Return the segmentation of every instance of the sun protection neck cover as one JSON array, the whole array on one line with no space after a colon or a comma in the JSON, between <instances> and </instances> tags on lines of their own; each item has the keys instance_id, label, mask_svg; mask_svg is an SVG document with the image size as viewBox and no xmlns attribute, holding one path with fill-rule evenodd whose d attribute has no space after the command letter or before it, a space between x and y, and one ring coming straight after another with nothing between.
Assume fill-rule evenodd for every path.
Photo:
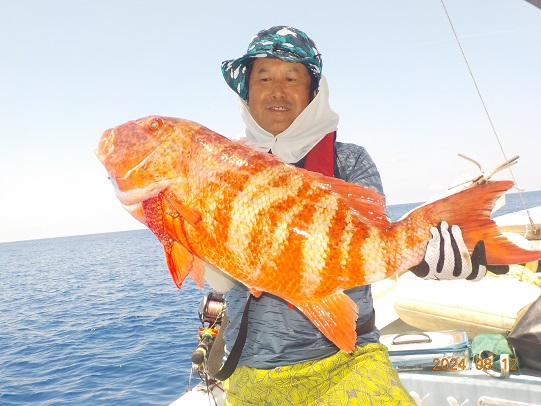
<instances>
[{"instance_id":1,"label":"sun protection neck cover","mask_svg":"<svg viewBox=\"0 0 541 406\"><path fill-rule=\"evenodd\" d=\"M239 108L246 127L244 134L241 134L240 140L245 141L249 145L266 152L270 151L284 162L289 163L296 163L301 159L327 134L337 130L339 116L330 108L328 87L325 77L321 76L320 91L312 101L285 131L275 136L259 126L250 114L247 104L244 100L239 99Z\"/></svg>"}]
</instances>

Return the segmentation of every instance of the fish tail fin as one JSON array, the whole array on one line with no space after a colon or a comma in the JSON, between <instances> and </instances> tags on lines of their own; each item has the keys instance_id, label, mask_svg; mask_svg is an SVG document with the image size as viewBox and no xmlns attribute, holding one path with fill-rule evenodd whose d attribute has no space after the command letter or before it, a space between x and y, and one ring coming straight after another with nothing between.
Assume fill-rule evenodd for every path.
<instances>
[{"instance_id":1,"label":"fish tail fin","mask_svg":"<svg viewBox=\"0 0 541 406\"><path fill-rule=\"evenodd\" d=\"M430 203L415 210L412 215L420 215L437 222L444 221L451 225L458 225L461 229L463 238L470 251L478 241L483 240L485 244L488 265L506 265L526 263L541 258L541 251L527 250L517 246L503 235L496 224L490 217L492 209L497 199L513 186L513 181L492 181L481 185L477 185Z\"/></svg>"}]
</instances>

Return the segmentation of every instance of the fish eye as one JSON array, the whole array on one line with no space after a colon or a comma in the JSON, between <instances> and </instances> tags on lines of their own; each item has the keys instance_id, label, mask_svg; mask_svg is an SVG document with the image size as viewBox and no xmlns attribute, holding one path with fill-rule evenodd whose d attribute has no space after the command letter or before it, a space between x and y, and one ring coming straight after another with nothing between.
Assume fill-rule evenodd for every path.
<instances>
[{"instance_id":1,"label":"fish eye","mask_svg":"<svg viewBox=\"0 0 541 406\"><path fill-rule=\"evenodd\" d=\"M162 127L163 123L163 121L159 118L155 118L151 120L148 125L151 130L157 130Z\"/></svg>"}]
</instances>

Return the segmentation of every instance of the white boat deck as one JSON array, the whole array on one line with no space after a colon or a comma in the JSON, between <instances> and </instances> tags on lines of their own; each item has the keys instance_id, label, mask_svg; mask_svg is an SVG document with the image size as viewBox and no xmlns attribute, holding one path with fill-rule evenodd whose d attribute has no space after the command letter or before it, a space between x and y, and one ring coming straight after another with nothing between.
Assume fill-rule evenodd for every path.
<instances>
[{"instance_id":1,"label":"white boat deck","mask_svg":"<svg viewBox=\"0 0 541 406\"><path fill-rule=\"evenodd\" d=\"M490 376L474 367L467 370L457 372L435 371L405 371L399 372L400 379L410 393L414 395L419 405L424 406L439 406L444 405L455 406L459 405L470 406L476 405L495 406L541 406L541 372L526 368L521 368L517 371L512 373L506 378L500 379ZM382 334L396 334L406 331L417 331L420 330L407 324L398 318L397 320L381 329Z\"/></svg>"}]
</instances>

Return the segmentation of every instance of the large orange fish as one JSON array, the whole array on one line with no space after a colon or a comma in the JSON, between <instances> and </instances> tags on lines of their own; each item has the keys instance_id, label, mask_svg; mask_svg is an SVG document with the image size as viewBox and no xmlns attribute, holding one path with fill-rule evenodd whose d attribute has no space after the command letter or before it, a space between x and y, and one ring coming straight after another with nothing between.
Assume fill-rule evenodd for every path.
<instances>
[{"instance_id":1,"label":"large orange fish","mask_svg":"<svg viewBox=\"0 0 541 406\"><path fill-rule=\"evenodd\" d=\"M513 185L510 181L493 182L471 188L421 207L399 222L391 223L385 214L384 198L373 190L284 164L271 154L258 152L243 144L231 141L196 123L180 119L153 116L126 123L104 132L96 152L97 156L107 169L119 199L132 215L150 228L164 246L166 261L175 283L179 288L188 274L202 287L205 261L246 285L256 297L264 291L281 297L298 308L333 342L343 350L352 351L356 341L355 324L358 313L357 305L342 291L358 286L371 283L407 270L423 259L431 227L443 220L461 227L466 244L471 250L478 240L485 240L488 264L509 264L529 262L541 258L541 251L529 251L518 247L502 236L494 222L490 220L490 211L496 199Z\"/></svg>"}]
</instances>

